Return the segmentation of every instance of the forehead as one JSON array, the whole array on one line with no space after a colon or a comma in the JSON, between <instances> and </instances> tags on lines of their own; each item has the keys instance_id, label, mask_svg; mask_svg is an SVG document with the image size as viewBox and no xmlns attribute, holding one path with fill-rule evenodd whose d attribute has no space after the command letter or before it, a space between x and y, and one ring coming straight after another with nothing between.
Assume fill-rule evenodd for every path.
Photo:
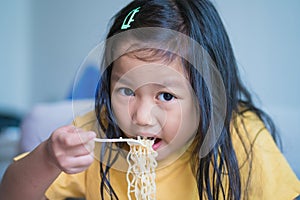
<instances>
[{"instance_id":1,"label":"forehead","mask_svg":"<svg viewBox=\"0 0 300 200\"><path fill-rule=\"evenodd\" d=\"M112 74L123 75L128 72L133 70L140 73L141 76L144 73L149 73L154 72L157 74L162 74L167 76L176 75L174 74L180 75L184 77L186 77L183 65L180 58L178 56L170 58L169 59L162 56L153 55L153 57L151 57L151 52L143 51L141 52L129 53L124 55L120 57L116 60L114 61L112 70Z\"/></svg>"},{"instance_id":2,"label":"forehead","mask_svg":"<svg viewBox=\"0 0 300 200\"><path fill-rule=\"evenodd\" d=\"M152 62L140 60L135 57L131 55L124 55L115 61L113 67L111 76L111 80L113 85L117 83L127 85L135 89L145 85L159 85L164 87L173 88L180 88L186 90L190 90L190 83L186 77L180 60L176 59L171 62L162 61L158 60Z\"/></svg>"},{"instance_id":3,"label":"forehead","mask_svg":"<svg viewBox=\"0 0 300 200\"><path fill-rule=\"evenodd\" d=\"M184 94L184 96L189 96L192 89L189 81L186 77L180 60L176 59L171 62L166 63L165 61L147 62L133 57L132 56L125 55L116 60L113 66L112 70L111 79L112 87L120 86L120 85L124 86L129 87L135 91L139 88L162 88L168 89L179 94Z\"/></svg>"}]
</instances>

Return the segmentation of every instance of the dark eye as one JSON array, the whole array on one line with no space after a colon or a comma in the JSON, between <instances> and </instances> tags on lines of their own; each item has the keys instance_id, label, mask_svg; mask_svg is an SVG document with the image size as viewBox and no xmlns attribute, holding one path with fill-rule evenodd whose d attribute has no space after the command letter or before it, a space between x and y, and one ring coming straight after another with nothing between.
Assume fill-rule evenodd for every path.
<instances>
[{"instance_id":1,"label":"dark eye","mask_svg":"<svg viewBox=\"0 0 300 200\"><path fill-rule=\"evenodd\" d=\"M175 98L172 94L168 93L161 93L160 95L159 93L158 99L162 101L170 101L174 99Z\"/></svg>"},{"instance_id":2,"label":"dark eye","mask_svg":"<svg viewBox=\"0 0 300 200\"><path fill-rule=\"evenodd\" d=\"M134 96L134 93L131 89L127 88L121 88L120 91L121 94L125 96Z\"/></svg>"}]
</instances>

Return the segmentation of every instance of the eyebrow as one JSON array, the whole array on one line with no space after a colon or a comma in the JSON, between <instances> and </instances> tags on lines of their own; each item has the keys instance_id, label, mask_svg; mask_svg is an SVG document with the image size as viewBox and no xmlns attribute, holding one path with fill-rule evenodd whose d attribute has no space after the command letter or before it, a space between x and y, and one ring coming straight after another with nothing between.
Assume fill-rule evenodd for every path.
<instances>
[{"instance_id":1,"label":"eyebrow","mask_svg":"<svg viewBox=\"0 0 300 200\"><path fill-rule=\"evenodd\" d=\"M180 80L173 78L168 78L162 81L162 83L163 87L164 86L173 88L171 87L177 87L184 88L183 83L185 83L181 80Z\"/></svg>"},{"instance_id":2,"label":"eyebrow","mask_svg":"<svg viewBox=\"0 0 300 200\"><path fill-rule=\"evenodd\" d=\"M131 85L132 84L130 80L122 78L122 76L120 76L117 74L112 74L111 78L111 82L116 81L114 82L119 82L126 85Z\"/></svg>"},{"instance_id":3,"label":"eyebrow","mask_svg":"<svg viewBox=\"0 0 300 200\"><path fill-rule=\"evenodd\" d=\"M167 78L161 81L155 82L149 82L149 84L156 84L161 86L165 88L176 88L185 89L185 86L182 84L185 82L174 77L167 77ZM134 85L132 81L130 79L124 78L118 74L113 74L111 77L111 81L114 82L112 81L118 82L122 84L130 86ZM187 81L189 80L184 80Z\"/></svg>"}]
</instances>

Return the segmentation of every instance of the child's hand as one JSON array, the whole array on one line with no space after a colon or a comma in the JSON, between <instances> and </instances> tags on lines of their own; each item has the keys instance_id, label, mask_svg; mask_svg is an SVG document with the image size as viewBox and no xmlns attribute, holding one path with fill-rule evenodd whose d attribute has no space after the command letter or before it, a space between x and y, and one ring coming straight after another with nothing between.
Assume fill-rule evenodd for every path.
<instances>
[{"instance_id":1,"label":"child's hand","mask_svg":"<svg viewBox=\"0 0 300 200\"><path fill-rule=\"evenodd\" d=\"M70 174L77 173L81 172L88 168L93 161L93 155L94 143L93 139L97 136L95 133L91 131L87 132L73 126L64 126L54 131L51 136L47 141L47 150L50 157L50 161L60 169L65 172Z\"/></svg>"}]
</instances>

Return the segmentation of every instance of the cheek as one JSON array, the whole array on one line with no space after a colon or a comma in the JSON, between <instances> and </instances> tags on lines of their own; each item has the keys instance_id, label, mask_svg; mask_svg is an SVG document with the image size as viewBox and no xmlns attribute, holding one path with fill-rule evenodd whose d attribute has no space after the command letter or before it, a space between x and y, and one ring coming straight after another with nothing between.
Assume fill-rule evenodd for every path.
<instances>
[{"instance_id":1,"label":"cheek","mask_svg":"<svg viewBox=\"0 0 300 200\"><path fill-rule=\"evenodd\" d=\"M199 113L198 109L191 103L192 104L187 104L182 117L183 119L180 129L181 129L181 131L187 139L193 139L195 136L196 131L198 130L199 120L200 120Z\"/></svg>"},{"instance_id":2,"label":"cheek","mask_svg":"<svg viewBox=\"0 0 300 200\"><path fill-rule=\"evenodd\" d=\"M118 101L118 99L112 96L111 101L112 110L117 121L118 125L122 131L127 132L124 130L126 130L130 121L130 118L128 110L128 104L126 104L123 102Z\"/></svg>"},{"instance_id":3,"label":"cheek","mask_svg":"<svg viewBox=\"0 0 300 200\"><path fill-rule=\"evenodd\" d=\"M167 111L166 110L166 115L165 122L162 129L163 133L164 140L169 144L170 144L176 141L179 136L181 135L180 130L181 125L182 127L182 120L183 122L182 116L183 118L183 113L182 106L178 103L177 105L173 106Z\"/></svg>"},{"instance_id":4,"label":"cheek","mask_svg":"<svg viewBox=\"0 0 300 200\"><path fill-rule=\"evenodd\" d=\"M176 110L176 112L169 113L168 116L166 125L164 127L165 139L166 139L168 143L172 143L177 145L180 146L184 145L187 141L193 138L197 129L199 121L199 118L196 110L193 105L184 104L179 107L181 108Z\"/></svg>"},{"instance_id":5,"label":"cheek","mask_svg":"<svg viewBox=\"0 0 300 200\"><path fill-rule=\"evenodd\" d=\"M181 113L176 113L172 112L167 115L167 118L163 127L163 131L165 140L169 143L173 141L178 135L178 133L182 119Z\"/></svg>"}]
</instances>

